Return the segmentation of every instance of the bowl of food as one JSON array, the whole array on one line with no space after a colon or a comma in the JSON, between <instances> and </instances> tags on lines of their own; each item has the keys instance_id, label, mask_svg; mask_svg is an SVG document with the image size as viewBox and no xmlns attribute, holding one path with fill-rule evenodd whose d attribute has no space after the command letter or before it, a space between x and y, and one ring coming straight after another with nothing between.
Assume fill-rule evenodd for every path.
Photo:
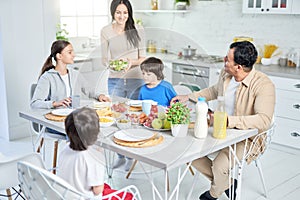
<instances>
[{"instance_id":1,"label":"bowl of food","mask_svg":"<svg viewBox=\"0 0 300 200\"><path fill-rule=\"evenodd\" d=\"M126 69L127 68L129 63L127 61L119 60L112 60L110 61L109 62L109 66L110 70L117 72L120 72Z\"/></svg>"},{"instance_id":2,"label":"bowl of food","mask_svg":"<svg viewBox=\"0 0 300 200\"><path fill-rule=\"evenodd\" d=\"M128 119L118 119L116 123L118 128L121 129L126 129L131 128L131 121Z\"/></svg>"},{"instance_id":3,"label":"bowl of food","mask_svg":"<svg viewBox=\"0 0 300 200\"><path fill-rule=\"evenodd\" d=\"M111 117L101 116L103 117L99 117L100 125L100 127L108 127L114 124L115 121L113 117Z\"/></svg>"}]
</instances>

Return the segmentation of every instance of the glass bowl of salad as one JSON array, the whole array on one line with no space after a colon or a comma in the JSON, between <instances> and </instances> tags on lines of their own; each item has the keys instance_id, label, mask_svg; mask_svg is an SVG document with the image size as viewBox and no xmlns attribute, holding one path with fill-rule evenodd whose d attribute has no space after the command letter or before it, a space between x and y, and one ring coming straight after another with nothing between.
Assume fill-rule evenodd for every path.
<instances>
[{"instance_id":1,"label":"glass bowl of salad","mask_svg":"<svg viewBox=\"0 0 300 200\"><path fill-rule=\"evenodd\" d=\"M120 59L118 60L113 60L109 61L109 69L115 72L119 72L123 71L127 68L129 63L126 61L124 61Z\"/></svg>"}]
</instances>

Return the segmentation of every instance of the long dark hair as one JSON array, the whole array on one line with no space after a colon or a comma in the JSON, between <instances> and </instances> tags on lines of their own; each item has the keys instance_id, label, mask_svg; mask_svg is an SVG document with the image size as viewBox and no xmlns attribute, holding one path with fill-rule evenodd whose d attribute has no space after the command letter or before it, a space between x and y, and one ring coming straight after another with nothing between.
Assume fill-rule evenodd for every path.
<instances>
[{"instance_id":1,"label":"long dark hair","mask_svg":"<svg viewBox=\"0 0 300 200\"><path fill-rule=\"evenodd\" d=\"M49 70L52 69L56 68L55 67L52 62L52 58L54 58L55 61L57 61L56 56L57 53L61 53L66 46L70 45L70 42L62 40L58 40L54 42L53 41L51 48L51 52L49 56L47 58L43 66L39 77L44 73Z\"/></svg>"},{"instance_id":2,"label":"long dark hair","mask_svg":"<svg viewBox=\"0 0 300 200\"><path fill-rule=\"evenodd\" d=\"M114 15L118 6L118 5L123 4L127 7L128 11L128 18L125 25L125 32L127 39L131 45L132 45L136 48L138 48L138 44L141 39L140 38L135 26L133 18L133 12L131 4L129 1L130 0L113 0L110 8L112 18L114 21Z\"/></svg>"}]
</instances>

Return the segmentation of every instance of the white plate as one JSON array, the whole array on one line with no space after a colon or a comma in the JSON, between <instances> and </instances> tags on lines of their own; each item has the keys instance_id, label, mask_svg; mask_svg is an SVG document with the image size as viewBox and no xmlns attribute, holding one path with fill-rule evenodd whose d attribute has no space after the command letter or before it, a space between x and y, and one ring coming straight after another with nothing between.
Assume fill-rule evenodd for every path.
<instances>
[{"instance_id":1,"label":"white plate","mask_svg":"<svg viewBox=\"0 0 300 200\"><path fill-rule=\"evenodd\" d=\"M93 102L93 106L95 109L99 109L109 107L111 107L111 102L95 102L97 101Z\"/></svg>"},{"instance_id":2,"label":"white plate","mask_svg":"<svg viewBox=\"0 0 300 200\"><path fill-rule=\"evenodd\" d=\"M129 103L129 105L134 107L138 107L142 106L142 100L130 100Z\"/></svg>"},{"instance_id":3,"label":"white plate","mask_svg":"<svg viewBox=\"0 0 300 200\"><path fill-rule=\"evenodd\" d=\"M172 129L155 129L151 127L149 127L144 124L143 125L144 127L150 130L157 131L168 131Z\"/></svg>"},{"instance_id":4,"label":"white plate","mask_svg":"<svg viewBox=\"0 0 300 200\"><path fill-rule=\"evenodd\" d=\"M128 129L124 130L121 130L113 134L115 138L123 141L136 142L148 139L152 137L153 137L154 133L151 131L143 129Z\"/></svg>"},{"instance_id":5,"label":"white plate","mask_svg":"<svg viewBox=\"0 0 300 200\"><path fill-rule=\"evenodd\" d=\"M54 115L61 116L65 116L69 115L73 110L74 112L74 109L67 108L63 109L56 109L50 112Z\"/></svg>"}]
</instances>

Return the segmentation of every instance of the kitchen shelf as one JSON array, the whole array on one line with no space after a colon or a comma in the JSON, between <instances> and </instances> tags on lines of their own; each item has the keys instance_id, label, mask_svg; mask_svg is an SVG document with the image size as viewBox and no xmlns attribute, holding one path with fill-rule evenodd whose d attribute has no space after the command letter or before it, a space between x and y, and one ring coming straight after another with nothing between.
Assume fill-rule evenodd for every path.
<instances>
[{"instance_id":1,"label":"kitchen shelf","mask_svg":"<svg viewBox=\"0 0 300 200\"><path fill-rule=\"evenodd\" d=\"M191 11L187 10L136 10L133 12L138 13L154 13L152 14L159 13L163 13L161 14L166 13L180 13L185 14L183 13L188 13Z\"/></svg>"}]
</instances>

